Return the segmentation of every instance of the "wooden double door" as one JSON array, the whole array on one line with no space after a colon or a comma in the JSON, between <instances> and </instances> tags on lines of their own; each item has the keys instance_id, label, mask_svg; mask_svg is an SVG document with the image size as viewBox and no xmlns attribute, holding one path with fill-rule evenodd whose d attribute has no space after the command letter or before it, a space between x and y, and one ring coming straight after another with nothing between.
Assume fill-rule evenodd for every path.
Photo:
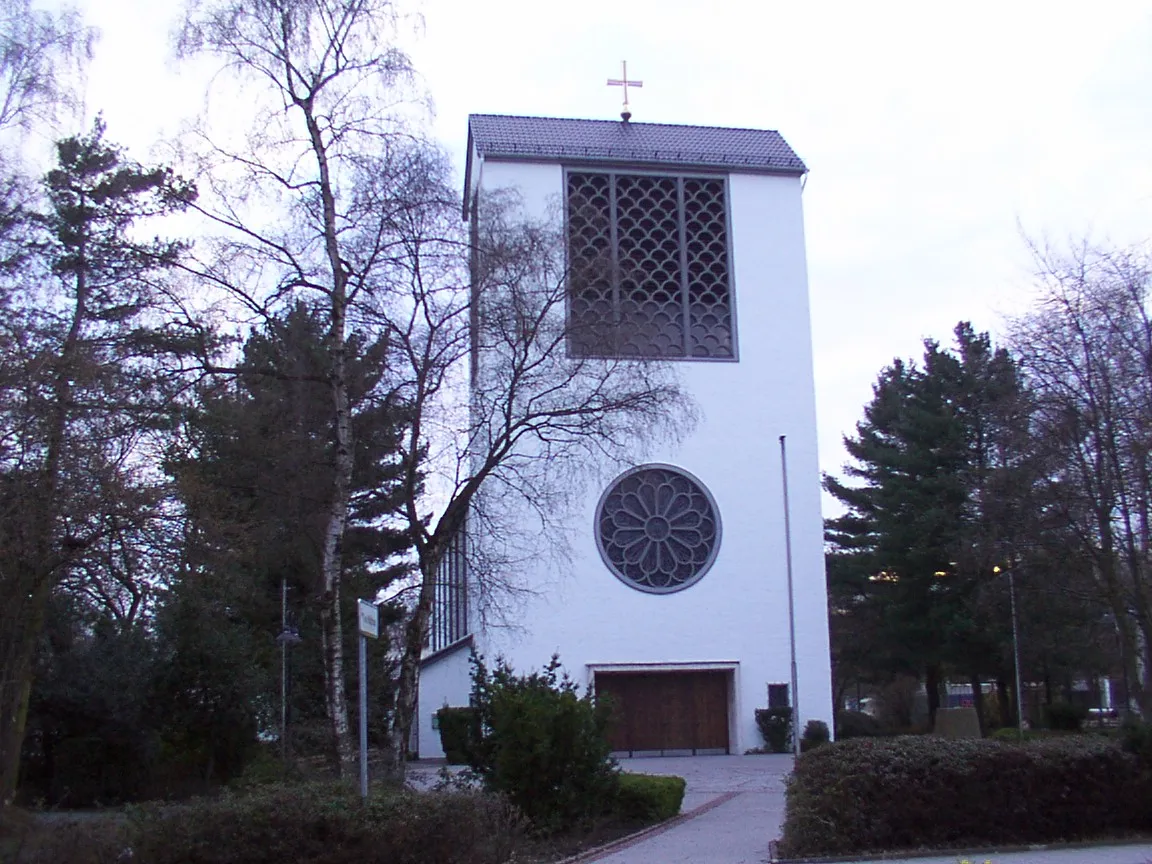
<instances>
[{"instance_id":1,"label":"wooden double door","mask_svg":"<svg viewBox=\"0 0 1152 864\"><path fill-rule=\"evenodd\" d=\"M662 672L596 672L595 687L598 698L606 696L611 700L614 716L610 736L613 751L620 752L653 751L700 752L729 752L728 686L730 673L721 669Z\"/></svg>"}]
</instances>

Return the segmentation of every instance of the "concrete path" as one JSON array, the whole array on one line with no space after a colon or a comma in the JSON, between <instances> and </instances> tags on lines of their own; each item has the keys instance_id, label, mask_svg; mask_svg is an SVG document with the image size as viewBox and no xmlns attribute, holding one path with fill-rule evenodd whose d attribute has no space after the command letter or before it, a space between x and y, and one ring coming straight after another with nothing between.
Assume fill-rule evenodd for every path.
<instances>
[{"instance_id":1,"label":"concrete path","mask_svg":"<svg viewBox=\"0 0 1152 864\"><path fill-rule=\"evenodd\" d=\"M681 818L648 834L629 844L602 855L582 860L616 864L759 864L768 860L769 842L779 836L784 810L784 779L791 770L791 756L759 755L634 759L620 760L623 771L683 776L687 783Z\"/></svg>"}]
</instances>

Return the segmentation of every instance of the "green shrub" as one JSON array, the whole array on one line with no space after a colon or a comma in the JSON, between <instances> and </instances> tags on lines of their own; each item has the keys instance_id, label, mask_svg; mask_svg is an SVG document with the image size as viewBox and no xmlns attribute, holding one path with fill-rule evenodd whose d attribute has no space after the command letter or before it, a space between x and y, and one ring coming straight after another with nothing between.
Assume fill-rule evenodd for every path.
<instances>
[{"instance_id":1,"label":"green shrub","mask_svg":"<svg viewBox=\"0 0 1152 864\"><path fill-rule=\"evenodd\" d=\"M619 777L619 788L616 801L615 812L624 819L646 822L664 821L677 815L680 811L687 782L682 777L621 773Z\"/></svg>"},{"instance_id":2,"label":"green shrub","mask_svg":"<svg viewBox=\"0 0 1152 864\"><path fill-rule=\"evenodd\" d=\"M836 740L843 740L860 737L879 737L889 734L880 721L871 715L861 711L842 711L835 716Z\"/></svg>"},{"instance_id":3,"label":"green shrub","mask_svg":"<svg viewBox=\"0 0 1152 864\"><path fill-rule=\"evenodd\" d=\"M1019 844L1112 837L1152 828L1152 811L1146 803L1152 795L1152 778L1138 759L1105 738L1084 736L1059 738L1010 746L989 740L949 740L932 737L851 740L815 750L799 760L789 784L781 854L786 857L844 855L919 848Z\"/></svg>"},{"instance_id":4,"label":"green shrub","mask_svg":"<svg viewBox=\"0 0 1152 864\"><path fill-rule=\"evenodd\" d=\"M755 710L755 719L766 746L772 753L786 753L791 751L792 731L792 707L787 706L777 708L759 709Z\"/></svg>"},{"instance_id":5,"label":"green shrub","mask_svg":"<svg viewBox=\"0 0 1152 864\"><path fill-rule=\"evenodd\" d=\"M809 719L806 724L801 739L801 751L806 752L826 744L830 742L830 733L827 724L823 721L815 719Z\"/></svg>"},{"instance_id":6,"label":"green shrub","mask_svg":"<svg viewBox=\"0 0 1152 864\"><path fill-rule=\"evenodd\" d=\"M510 858L519 827L519 817L505 799L481 793L395 793L375 795L364 802L346 787L331 783L265 787L246 795L226 794L218 799L197 799L186 804L144 808L133 828L133 860L146 864L348 864L501 864Z\"/></svg>"},{"instance_id":7,"label":"green shrub","mask_svg":"<svg viewBox=\"0 0 1152 864\"><path fill-rule=\"evenodd\" d=\"M1090 714L1086 707L1065 702L1057 702L1044 707L1045 724L1052 730L1069 731L1081 731L1084 722Z\"/></svg>"},{"instance_id":8,"label":"green shrub","mask_svg":"<svg viewBox=\"0 0 1152 864\"><path fill-rule=\"evenodd\" d=\"M1120 726L1120 741L1124 750L1137 756L1147 765L1152 765L1152 724L1148 724L1133 718L1129 718Z\"/></svg>"},{"instance_id":9,"label":"green shrub","mask_svg":"<svg viewBox=\"0 0 1152 864\"><path fill-rule=\"evenodd\" d=\"M1051 736L1046 736L1040 732L1028 729L1024 730L1022 736L1020 730L1016 727L1003 727L994 731L987 737L993 740L1005 743L1018 743L1021 741L1029 741L1040 740Z\"/></svg>"},{"instance_id":10,"label":"green shrub","mask_svg":"<svg viewBox=\"0 0 1152 864\"><path fill-rule=\"evenodd\" d=\"M444 706L436 712L442 748L448 764L468 764L470 750L475 740L479 739L479 715L476 709L469 707L454 707Z\"/></svg>"},{"instance_id":11,"label":"green shrub","mask_svg":"<svg viewBox=\"0 0 1152 864\"><path fill-rule=\"evenodd\" d=\"M121 864L128 859L125 853L132 843L127 820L120 814L98 815L86 815L82 817L61 817L57 814L49 824L34 817L18 837L0 837L0 861L15 864Z\"/></svg>"},{"instance_id":12,"label":"green shrub","mask_svg":"<svg viewBox=\"0 0 1152 864\"><path fill-rule=\"evenodd\" d=\"M560 675L560 663L555 655L543 671L519 676L501 659L490 673L480 658L473 658L473 702L480 716L480 738L470 750L469 762L489 790L507 795L542 834L564 829L604 814L617 796L618 768L611 756L606 733L611 716L610 705L595 702L589 689L582 697L568 675Z\"/></svg>"}]
</instances>

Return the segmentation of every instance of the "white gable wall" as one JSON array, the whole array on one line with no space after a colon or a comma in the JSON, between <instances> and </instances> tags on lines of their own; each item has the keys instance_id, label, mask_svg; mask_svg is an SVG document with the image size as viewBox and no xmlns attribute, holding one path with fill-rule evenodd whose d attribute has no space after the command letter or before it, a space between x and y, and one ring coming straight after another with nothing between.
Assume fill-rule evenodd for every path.
<instances>
[{"instance_id":1,"label":"white gable wall","mask_svg":"<svg viewBox=\"0 0 1152 864\"><path fill-rule=\"evenodd\" d=\"M729 183L738 360L676 363L703 416L698 426L679 446L650 453L644 462L668 462L692 473L709 488L720 510L722 532L719 552L711 569L696 585L672 594L654 595L637 591L620 582L602 562L594 538L594 511L603 488L590 488L576 517L569 571L524 573L525 581L542 592L522 607L523 630L477 634L477 649L490 658L502 653L523 671L542 666L555 651L576 681L590 682L595 668L623 669L637 664L732 669L734 686L730 698L731 752L762 745L752 711L767 704L767 684L790 681L788 615L779 436L787 434L795 582L800 719L819 718L832 725L829 653L806 268L799 179L794 177L733 174ZM560 212L564 171L556 164L485 161L477 181L482 191L513 187L519 190L526 215L537 219ZM440 741L431 729L430 714L443 703L466 704L468 695L445 692L426 675L421 683L421 756L438 755ZM431 675L437 681L460 680L443 667ZM467 663L464 651L460 657L439 663Z\"/></svg>"}]
</instances>

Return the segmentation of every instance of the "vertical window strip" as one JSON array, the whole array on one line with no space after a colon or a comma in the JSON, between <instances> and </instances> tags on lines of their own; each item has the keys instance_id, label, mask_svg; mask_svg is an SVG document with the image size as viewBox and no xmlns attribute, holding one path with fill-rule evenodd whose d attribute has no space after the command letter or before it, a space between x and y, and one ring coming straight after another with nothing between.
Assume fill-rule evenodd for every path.
<instances>
[{"instance_id":1,"label":"vertical window strip","mask_svg":"<svg viewBox=\"0 0 1152 864\"><path fill-rule=\"evenodd\" d=\"M431 619L429 644L430 650L435 651L448 647L468 635L467 556L467 538L465 529L461 529L450 542L438 568L434 591L434 604Z\"/></svg>"}]
</instances>

